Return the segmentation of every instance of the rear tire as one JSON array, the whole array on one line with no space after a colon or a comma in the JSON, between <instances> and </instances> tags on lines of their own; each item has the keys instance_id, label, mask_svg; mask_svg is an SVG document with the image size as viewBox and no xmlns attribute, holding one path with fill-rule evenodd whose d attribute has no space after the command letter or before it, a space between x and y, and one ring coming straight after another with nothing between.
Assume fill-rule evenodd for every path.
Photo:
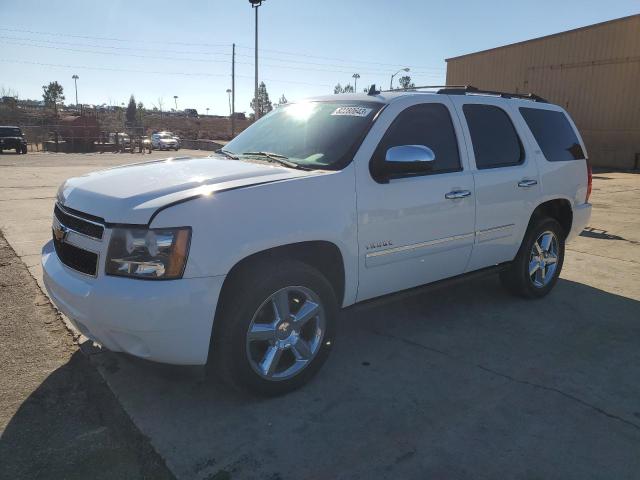
<instances>
[{"instance_id":1,"label":"rear tire","mask_svg":"<svg viewBox=\"0 0 640 480\"><path fill-rule=\"evenodd\" d=\"M275 261L260 261L231 278L215 320L209 357L210 369L225 382L241 390L264 396L281 395L301 387L318 372L328 357L335 335L335 324L338 308L335 292L325 277L314 268L302 262L291 260Z\"/></svg>"},{"instance_id":2,"label":"rear tire","mask_svg":"<svg viewBox=\"0 0 640 480\"><path fill-rule=\"evenodd\" d=\"M521 246L515 258L507 270L500 273L500 279L504 287L512 294L526 298L532 299L544 297L552 290L556 283L562 269L565 251L565 233L560 224L554 219L547 217L536 219L529 227L522 242Z\"/></svg>"}]
</instances>

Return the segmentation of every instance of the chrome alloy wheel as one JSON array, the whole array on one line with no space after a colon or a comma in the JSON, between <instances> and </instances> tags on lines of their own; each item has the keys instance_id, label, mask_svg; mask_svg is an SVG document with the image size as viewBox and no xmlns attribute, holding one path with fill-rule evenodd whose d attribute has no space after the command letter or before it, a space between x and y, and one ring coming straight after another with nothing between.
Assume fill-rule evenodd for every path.
<instances>
[{"instance_id":1,"label":"chrome alloy wheel","mask_svg":"<svg viewBox=\"0 0 640 480\"><path fill-rule=\"evenodd\" d=\"M554 233L550 231L544 231L537 239L534 243L530 252L529 273L530 278L534 286L538 288L544 288L553 278L557 268L559 245L558 240Z\"/></svg>"},{"instance_id":2,"label":"chrome alloy wheel","mask_svg":"<svg viewBox=\"0 0 640 480\"><path fill-rule=\"evenodd\" d=\"M298 374L308 366L320 349L326 329L325 313L319 296L310 289L300 286L291 286L280 289L264 301L253 316L246 337L246 352L252 368L264 379L272 381L285 380Z\"/></svg>"}]
</instances>

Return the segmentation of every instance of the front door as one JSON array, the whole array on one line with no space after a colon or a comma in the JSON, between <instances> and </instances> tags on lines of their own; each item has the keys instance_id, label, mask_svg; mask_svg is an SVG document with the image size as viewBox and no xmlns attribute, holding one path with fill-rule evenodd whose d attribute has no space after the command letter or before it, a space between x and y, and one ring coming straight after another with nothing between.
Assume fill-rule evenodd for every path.
<instances>
[{"instance_id":1,"label":"front door","mask_svg":"<svg viewBox=\"0 0 640 480\"><path fill-rule=\"evenodd\" d=\"M475 206L473 177L468 168L467 152L452 104L448 97L425 95L424 98L408 97L392 103L383 111L360 150L356 162L356 186L358 211L359 276L358 301L436 281L463 273L470 256L474 239ZM404 145L417 145L429 147L435 154L434 162L415 162L415 167L406 163L401 168L385 160L389 148Z\"/></svg>"}]
</instances>

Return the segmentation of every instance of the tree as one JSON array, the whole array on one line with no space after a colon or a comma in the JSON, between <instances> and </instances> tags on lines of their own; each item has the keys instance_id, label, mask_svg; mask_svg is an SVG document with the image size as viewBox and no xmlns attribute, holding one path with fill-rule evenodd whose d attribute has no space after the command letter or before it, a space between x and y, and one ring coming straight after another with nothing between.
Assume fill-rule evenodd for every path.
<instances>
[{"instance_id":1,"label":"tree","mask_svg":"<svg viewBox=\"0 0 640 480\"><path fill-rule=\"evenodd\" d=\"M144 104L142 102L138 102L137 107L137 109L141 111L144 110Z\"/></svg>"},{"instance_id":2,"label":"tree","mask_svg":"<svg viewBox=\"0 0 640 480\"><path fill-rule=\"evenodd\" d=\"M354 87L350 84L346 84L343 88L339 82L334 88L334 94L349 93L353 93L354 91Z\"/></svg>"},{"instance_id":3,"label":"tree","mask_svg":"<svg viewBox=\"0 0 640 480\"><path fill-rule=\"evenodd\" d=\"M408 75L399 78L400 87L403 89L407 89L414 88L415 84L411 81L411 77Z\"/></svg>"},{"instance_id":4,"label":"tree","mask_svg":"<svg viewBox=\"0 0 640 480\"><path fill-rule=\"evenodd\" d=\"M43 92L43 98L45 105L50 108L53 107L57 116L57 105L62 102L66 98L63 94L63 87L56 81L50 83L42 86Z\"/></svg>"},{"instance_id":5,"label":"tree","mask_svg":"<svg viewBox=\"0 0 640 480\"><path fill-rule=\"evenodd\" d=\"M268 94L265 83L261 82L258 88L258 98L252 100L250 106L259 117L261 117L273 110L273 106Z\"/></svg>"},{"instance_id":6,"label":"tree","mask_svg":"<svg viewBox=\"0 0 640 480\"><path fill-rule=\"evenodd\" d=\"M284 94L283 93L279 100L279 105L282 105L288 103L288 102Z\"/></svg>"},{"instance_id":7,"label":"tree","mask_svg":"<svg viewBox=\"0 0 640 480\"><path fill-rule=\"evenodd\" d=\"M131 94L129 102L126 111L126 121L131 124L134 124L136 121L137 109L137 105L133 94Z\"/></svg>"}]
</instances>

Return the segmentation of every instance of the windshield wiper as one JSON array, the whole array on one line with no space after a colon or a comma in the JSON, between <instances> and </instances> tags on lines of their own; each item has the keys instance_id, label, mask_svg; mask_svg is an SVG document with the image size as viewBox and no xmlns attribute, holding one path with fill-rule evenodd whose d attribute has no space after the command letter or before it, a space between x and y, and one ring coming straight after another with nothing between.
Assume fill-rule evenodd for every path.
<instances>
[{"instance_id":1,"label":"windshield wiper","mask_svg":"<svg viewBox=\"0 0 640 480\"><path fill-rule=\"evenodd\" d=\"M214 152L217 153L222 154L229 158L234 160L238 160L239 158L231 152L224 149L219 149Z\"/></svg>"},{"instance_id":2,"label":"windshield wiper","mask_svg":"<svg viewBox=\"0 0 640 480\"><path fill-rule=\"evenodd\" d=\"M291 168L303 170L309 170L309 169L289 160L286 156L279 154L270 152L259 151L255 152L244 152L240 155L253 156L257 156L266 158L269 162L276 163Z\"/></svg>"}]
</instances>

